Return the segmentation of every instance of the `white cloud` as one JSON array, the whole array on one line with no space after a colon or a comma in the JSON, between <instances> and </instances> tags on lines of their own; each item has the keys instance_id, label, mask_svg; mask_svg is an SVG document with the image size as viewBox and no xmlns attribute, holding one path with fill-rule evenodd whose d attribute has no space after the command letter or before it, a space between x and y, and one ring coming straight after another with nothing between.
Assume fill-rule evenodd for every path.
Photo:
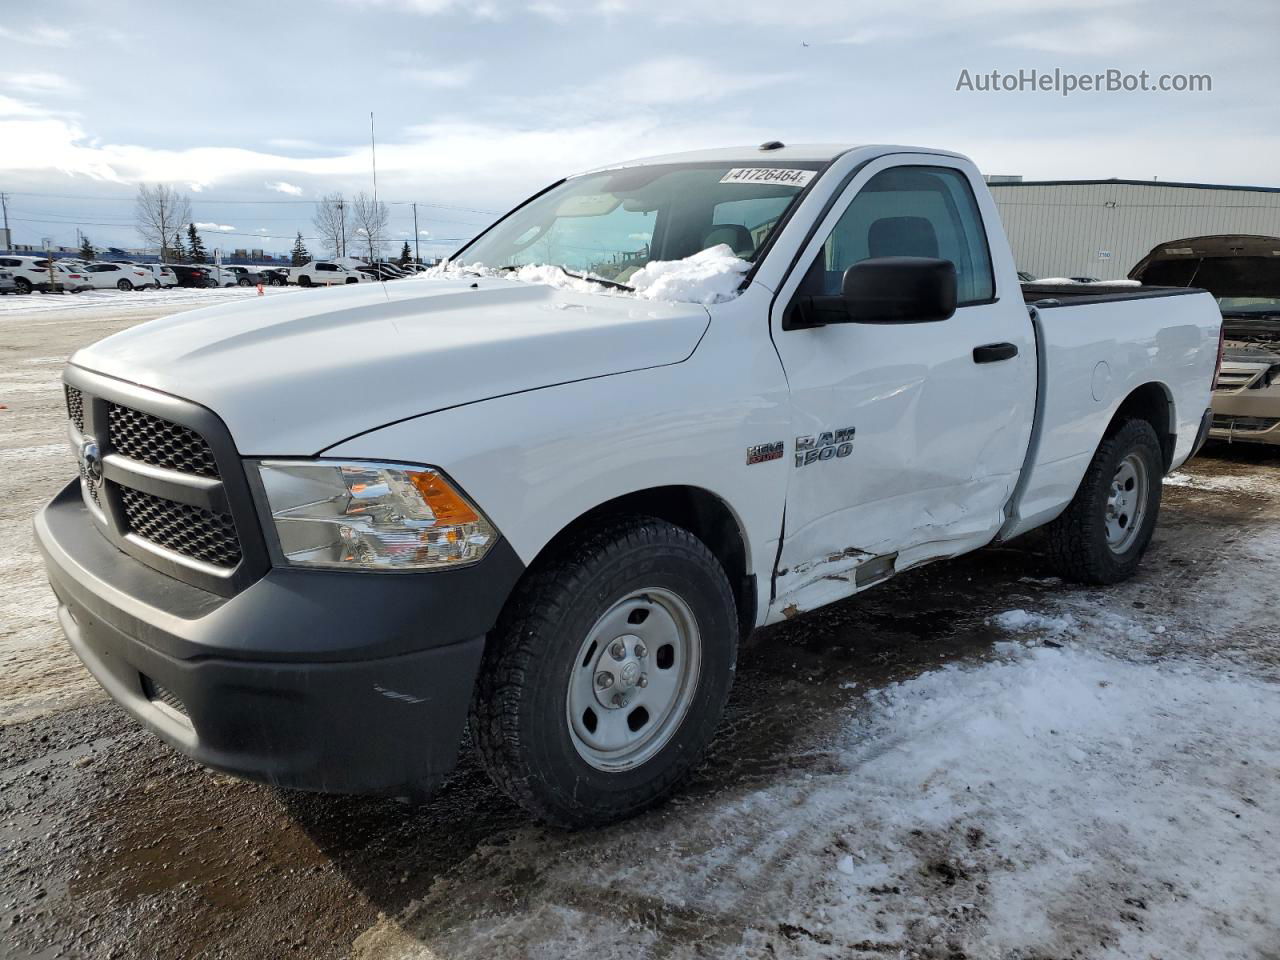
<instances>
[{"instance_id":1,"label":"white cloud","mask_svg":"<svg viewBox=\"0 0 1280 960\"><path fill-rule=\"evenodd\" d=\"M431 237L431 232L427 230L419 230L419 237Z\"/></svg>"},{"instance_id":2,"label":"white cloud","mask_svg":"<svg viewBox=\"0 0 1280 960\"><path fill-rule=\"evenodd\" d=\"M10 27L0 26L0 39L36 46L51 47L67 47L71 45L71 36L69 32L59 28L41 25L28 24L18 27Z\"/></svg>"},{"instance_id":3,"label":"white cloud","mask_svg":"<svg viewBox=\"0 0 1280 960\"><path fill-rule=\"evenodd\" d=\"M198 193L203 192L205 185L196 181L188 184L188 188L191 192Z\"/></svg>"},{"instance_id":4,"label":"white cloud","mask_svg":"<svg viewBox=\"0 0 1280 960\"><path fill-rule=\"evenodd\" d=\"M210 222L195 222L194 226L198 229L215 232L234 232L237 228L232 225L221 224Z\"/></svg>"},{"instance_id":5,"label":"white cloud","mask_svg":"<svg viewBox=\"0 0 1280 960\"><path fill-rule=\"evenodd\" d=\"M689 57L669 57L642 63L623 72L616 82L609 85L620 97L633 103L652 104L670 104L703 100L708 101L717 100L733 94L775 83L786 78L778 74L754 73L725 73L700 60Z\"/></svg>"},{"instance_id":6,"label":"white cloud","mask_svg":"<svg viewBox=\"0 0 1280 960\"><path fill-rule=\"evenodd\" d=\"M1085 51L1093 55L1111 55L1129 51L1148 45L1158 38L1150 24L1140 25L1113 18L1095 18L1079 23L1065 25L1055 24L1041 30L1023 31L997 40L1001 45L1018 47L1051 53L1070 55Z\"/></svg>"},{"instance_id":7,"label":"white cloud","mask_svg":"<svg viewBox=\"0 0 1280 960\"><path fill-rule=\"evenodd\" d=\"M456 89L465 87L471 83L476 73L477 65L472 63L451 66L415 67L403 67L397 73L402 79L423 87L445 89Z\"/></svg>"},{"instance_id":8,"label":"white cloud","mask_svg":"<svg viewBox=\"0 0 1280 960\"><path fill-rule=\"evenodd\" d=\"M546 2L536 2L529 5L530 12L555 22L565 22L569 17L570 13L562 4L554 2Z\"/></svg>"},{"instance_id":9,"label":"white cloud","mask_svg":"<svg viewBox=\"0 0 1280 960\"><path fill-rule=\"evenodd\" d=\"M73 94L79 92L79 88L65 76L50 72L9 73L0 77L0 83L9 88L31 94Z\"/></svg>"},{"instance_id":10,"label":"white cloud","mask_svg":"<svg viewBox=\"0 0 1280 960\"><path fill-rule=\"evenodd\" d=\"M266 182L265 185L268 189L284 194L294 196L300 196L303 192L302 188L293 184L283 181Z\"/></svg>"}]
</instances>

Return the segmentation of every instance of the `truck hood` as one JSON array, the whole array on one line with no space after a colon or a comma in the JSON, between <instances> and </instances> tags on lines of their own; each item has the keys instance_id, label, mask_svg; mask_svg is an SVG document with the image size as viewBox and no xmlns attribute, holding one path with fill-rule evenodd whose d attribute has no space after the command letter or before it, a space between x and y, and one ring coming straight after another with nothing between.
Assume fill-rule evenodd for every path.
<instances>
[{"instance_id":1,"label":"truck hood","mask_svg":"<svg viewBox=\"0 0 1280 960\"><path fill-rule=\"evenodd\" d=\"M644 301L624 295L584 293L504 279L412 280L290 293L206 308L152 321L114 335L74 354L72 364L194 401L215 411L227 425L244 455L312 455L344 439L391 422L455 406L558 384L680 362L691 355L711 320L705 308L694 304Z\"/></svg>"},{"instance_id":2,"label":"truck hood","mask_svg":"<svg viewBox=\"0 0 1280 960\"><path fill-rule=\"evenodd\" d=\"M1217 298L1275 298L1280 288L1280 237L1237 235L1215 235L1169 241L1154 248L1129 272L1128 278L1149 286L1195 287L1207 290Z\"/></svg>"}]
</instances>

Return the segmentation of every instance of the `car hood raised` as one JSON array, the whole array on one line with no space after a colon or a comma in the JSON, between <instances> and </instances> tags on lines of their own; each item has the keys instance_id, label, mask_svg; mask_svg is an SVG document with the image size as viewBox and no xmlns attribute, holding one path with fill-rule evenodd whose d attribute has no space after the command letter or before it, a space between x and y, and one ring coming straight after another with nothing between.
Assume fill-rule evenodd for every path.
<instances>
[{"instance_id":1,"label":"car hood raised","mask_svg":"<svg viewBox=\"0 0 1280 960\"><path fill-rule=\"evenodd\" d=\"M146 323L107 338L74 354L71 363L208 406L225 421L242 455L312 455L344 439L397 420L486 399L589 378L678 363L690 356L709 324L709 312L696 304L651 302L624 295L584 293L504 279L410 280L387 284L367 284L278 295L201 309Z\"/></svg>"}]
</instances>

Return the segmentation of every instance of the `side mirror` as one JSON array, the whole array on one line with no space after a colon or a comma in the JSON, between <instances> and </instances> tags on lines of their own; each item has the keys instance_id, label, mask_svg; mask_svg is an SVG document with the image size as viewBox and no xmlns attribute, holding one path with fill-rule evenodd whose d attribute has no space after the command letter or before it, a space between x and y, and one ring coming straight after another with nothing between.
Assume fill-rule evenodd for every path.
<instances>
[{"instance_id":1,"label":"side mirror","mask_svg":"<svg viewBox=\"0 0 1280 960\"><path fill-rule=\"evenodd\" d=\"M813 296L799 301L796 321L788 325L789 330L836 323L912 323L944 321L955 313L957 302L957 280L954 264L948 260L914 257L885 257L861 261L849 267L843 275L841 294L833 296Z\"/></svg>"}]
</instances>

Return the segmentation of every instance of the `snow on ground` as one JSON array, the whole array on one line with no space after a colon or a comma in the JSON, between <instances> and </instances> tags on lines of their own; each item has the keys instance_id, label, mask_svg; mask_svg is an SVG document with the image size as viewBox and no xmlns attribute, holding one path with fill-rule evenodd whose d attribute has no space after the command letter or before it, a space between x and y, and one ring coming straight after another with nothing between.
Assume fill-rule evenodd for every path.
<instances>
[{"instance_id":1,"label":"snow on ground","mask_svg":"<svg viewBox=\"0 0 1280 960\"><path fill-rule=\"evenodd\" d=\"M1190 557L1155 548L1155 571L1113 588L1080 588L1051 579L1020 578L1009 608L988 620L1004 637L985 658L955 663L879 689L852 686L847 716L833 733L800 744L791 767L762 785L722 789L711 797L678 798L638 828L625 824L584 837L530 827L478 851L411 908L370 928L354 943L356 960L492 957L830 958L1173 960L1242 960L1274 956L1280 927L1280 638L1274 606L1280 574L1280 523L1268 512ZM1230 486L1269 505L1273 475L1259 471Z\"/></svg>"},{"instance_id":2,"label":"snow on ground","mask_svg":"<svg viewBox=\"0 0 1280 960\"><path fill-rule=\"evenodd\" d=\"M1280 496L1280 471L1265 476L1197 475L1179 471L1164 478L1164 486L1182 487L1200 491L1253 493L1270 497Z\"/></svg>"},{"instance_id":3,"label":"snow on ground","mask_svg":"<svg viewBox=\"0 0 1280 960\"><path fill-rule=\"evenodd\" d=\"M0 296L0 321L11 315L56 312L76 313L81 311L111 314L136 310L173 307L183 309L258 297L255 287L238 287L218 288L170 288L162 290L133 291L103 290L86 291L79 294L46 294L10 295ZM264 296L275 296L296 292L300 287L264 287Z\"/></svg>"}]
</instances>

